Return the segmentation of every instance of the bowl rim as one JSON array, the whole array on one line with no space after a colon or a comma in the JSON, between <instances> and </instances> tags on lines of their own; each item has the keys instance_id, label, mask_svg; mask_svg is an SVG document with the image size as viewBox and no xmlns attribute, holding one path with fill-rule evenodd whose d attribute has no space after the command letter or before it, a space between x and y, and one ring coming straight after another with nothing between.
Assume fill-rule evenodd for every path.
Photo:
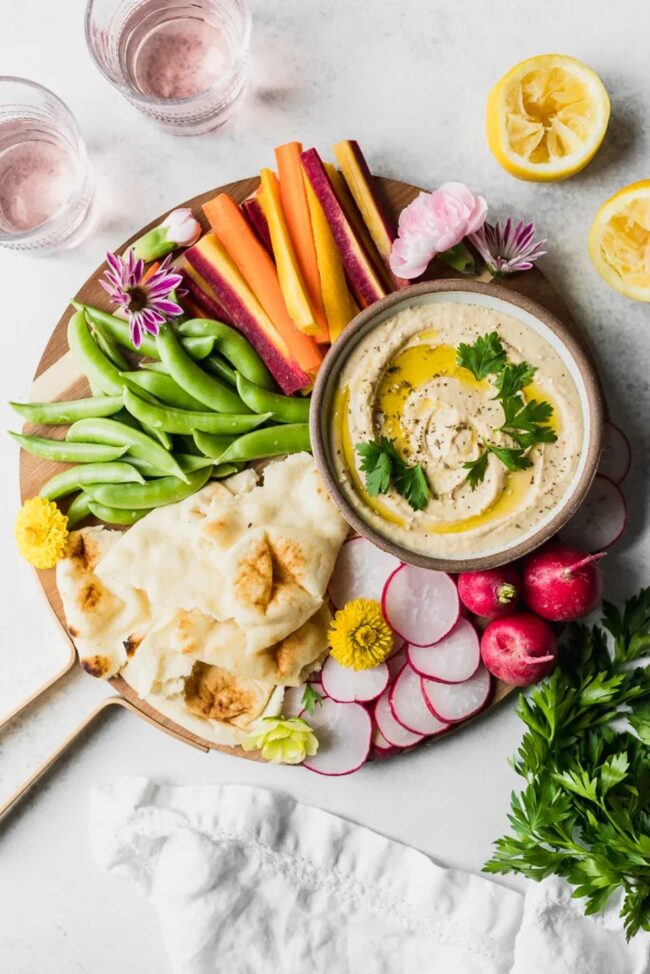
<instances>
[{"instance_id":1,"label":"bowl rim","mask_svg":"<svg viewBox=\"0 0 650 974\"><path fill-rule=\"evenodd\" d=\"M517 560L553 537L577 510L587 493L596 474L601 452L605 410L600 382L590 357L584 345L564 322L538 302L520 293L490 282L468 281L461 279L438 279L401 288L361 311L347 326L328 352L318 373L313 390L310 414L310 430L313 453L317 467L330 497L347 522L362 536L401 561L418 567L452 573L490 569ZM337 375L350 349L355 346L357 337L373 319L395 306L427 294L442 292L466 292L490 296L536 317L558 337L566 348L584 382L589 421L589 433L583 470L573 490L558 508L552 518L523 540L512 543L498 551L472 558L451 559L414 552L391 540L365 521L348 501L331 466L327 441L329 437L329 418L324 411L332 381Z\"/></svg>"}]
</instances>

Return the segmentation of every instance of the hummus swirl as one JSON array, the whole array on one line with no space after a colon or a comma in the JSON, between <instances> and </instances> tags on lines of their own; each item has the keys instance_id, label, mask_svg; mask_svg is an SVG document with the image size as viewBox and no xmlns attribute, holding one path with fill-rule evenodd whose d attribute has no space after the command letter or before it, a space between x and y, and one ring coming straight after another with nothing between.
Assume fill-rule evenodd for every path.
<instances>
[{"instance_id":1,"label":"hummus swirl","mask_svg":"<svg viewBox=\"0 0 650 974\"><path fill-rule=\"evenodd\" d=\"M468 304L449 302L412 307L379 324L357 344L341 371L331 431L335 468L347 497L364 520L386 536L413 551L446 558L484 555L512 543L538 526L555 509L570 486L579 464L583 440L583 418L579 395L563 361L545 339L510 315ZM527 361L538 367L534 382L524 389L524 399L548 400L554 410L549 424L557 435L557 442L535 446L528 455L533 466L511 473L496 456L490 455L484 479L472 491L464 464L479 457L486 439L500 447L516 445L499 427L503 424L503 408L496 398L493 377L480 381L456 362L460 342L475 343L477 336L497 330L512 363ZM408 463L422 465L432 493L426 509L416 512L393 488L377 497L368 496L355 445L382 437L390 438Z\"/></svg>"}]
</instances>

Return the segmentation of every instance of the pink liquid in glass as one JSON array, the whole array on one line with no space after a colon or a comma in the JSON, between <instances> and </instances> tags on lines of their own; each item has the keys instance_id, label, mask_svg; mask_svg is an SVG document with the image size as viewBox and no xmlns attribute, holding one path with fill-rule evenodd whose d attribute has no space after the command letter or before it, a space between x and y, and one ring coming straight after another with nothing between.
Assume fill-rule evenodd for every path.
<instances>
[{"instance_id":1,"label":"pink liquid in glass","mask_svg":"<svg viewBox=\"0 0 650 974\"><path fill-rule=\"evenodd\" d=\"M75 179L75 170L73 162L63 146L54 141L43 125L36 123L31 119L18 119L0 123L0 230L7 233L19 233L30 230L42 224L61 208L73 191Z\"/></svg>"}]
</instances>

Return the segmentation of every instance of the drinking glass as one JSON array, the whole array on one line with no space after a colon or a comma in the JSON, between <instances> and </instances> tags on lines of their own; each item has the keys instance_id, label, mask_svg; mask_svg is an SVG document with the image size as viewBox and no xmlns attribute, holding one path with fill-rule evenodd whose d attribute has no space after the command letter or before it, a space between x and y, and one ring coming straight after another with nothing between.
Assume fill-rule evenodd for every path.
<instances>
[{"instance_id":1,"label":"drinking glass","mask_svg":"<svg viewBox=\"0 0 650 974\"><path fill-rule=\"evenodd\" d=\"M182 135L202 134L218 127L231 116L243 94L251 30L250 0L88 0L86 11L86 37L89 50L100 71L135 107L172 133Z\"/></svg>"},{"instance_id":2,"label":"drinking glass","mask_svg":"<svg viewBox=\"0 0 650 974\"><path fill-rule=\"evenodd\" d=\"M77 241L84 227L92 198L92 181L85 148L74 118L64 103L48 89L31 81L15 77L0 77L0 245L13 249L42 254L58 250Z\"/></svg>"}]
</instances>

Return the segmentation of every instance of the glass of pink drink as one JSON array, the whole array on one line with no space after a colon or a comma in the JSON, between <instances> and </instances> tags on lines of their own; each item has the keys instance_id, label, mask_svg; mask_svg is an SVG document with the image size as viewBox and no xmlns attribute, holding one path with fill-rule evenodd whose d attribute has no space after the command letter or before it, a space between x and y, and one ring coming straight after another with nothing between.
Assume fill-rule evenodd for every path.
<instances>
[{"instance_id":1,"label":"glass of pink drink","mask_svg":"<svg viewBox=\"0 0 650 974\"><path fill-rule=\"evenodd\" d=\"M57 250L77 242L84 228L92 197L92 182L85 148L73 116L62 101L46 88L25 79L0 76L0 245L40 255Z\"/></svg>"},{"instance_id":2,"label":"glass of pink drink","mask_svg":"<svg viewBox=\"0 0 650 974\"><path fill-rule=\"evenodd\" d=\"M211 131L226 122L238 104L244 89L251 28L249 0L88 0L86 12L86 37L89 50L101 72L134 106L173 134L194 135Z\"/></svg>"}]
</instances>

